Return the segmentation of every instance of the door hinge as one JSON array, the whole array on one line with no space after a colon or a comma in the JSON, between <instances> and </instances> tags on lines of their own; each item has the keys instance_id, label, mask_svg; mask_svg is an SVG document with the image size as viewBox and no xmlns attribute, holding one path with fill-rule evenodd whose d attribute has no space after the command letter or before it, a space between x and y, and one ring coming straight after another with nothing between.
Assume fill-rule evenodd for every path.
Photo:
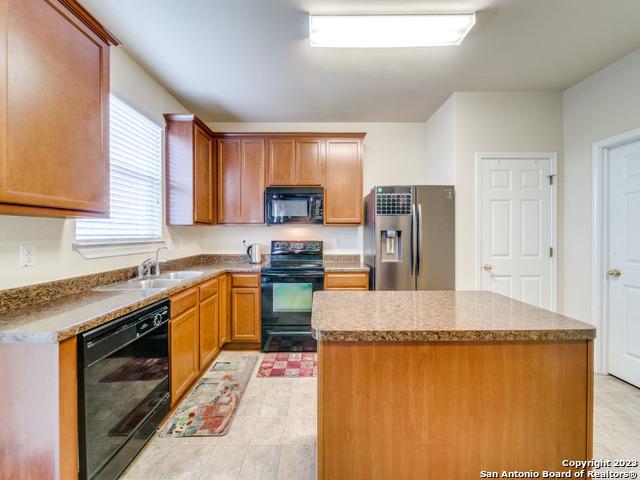
<instances>
[{"instance_id":1,"label":"door hinge","mask_svg":"<svg viewBox=\"0 0 640 480\"><path fill-rule=\"evenodd\" d=\"M552 257L553 257L554 251L553 252L553 247L550 247L549 250L549 256Z\"/></svg>"},{"instance_id":2,"label":"door hinge","mask_svg":"<svg viewBox=\"0 0 640 480\"><path fill-rule=\"evenodd\" d=\"M548 175L549 183L549 185L553 185L554 184L554 180L555 174L550 174L552 175Z\"/></svg>"}]
</instances>

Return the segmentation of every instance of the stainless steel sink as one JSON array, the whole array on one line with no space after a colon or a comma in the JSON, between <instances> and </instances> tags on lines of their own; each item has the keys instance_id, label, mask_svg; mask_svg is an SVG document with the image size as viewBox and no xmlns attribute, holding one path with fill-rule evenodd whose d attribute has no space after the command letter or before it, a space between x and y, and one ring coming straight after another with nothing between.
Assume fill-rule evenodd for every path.
<instances>
[{"instance_id":1,"label":"stainless steel sink","mask_svg":"<svg viewBox=\"0 0 640 480\"><path fill-rule=\"evenodd\" d=\"M96 289L97 290L163 290L177 285L183 281L182 279L156 278L150 279L135 279L127 281L103 286Z\"/></svg>"},{"instance_id":2,"label":"stainless steel sink","mask_svg":"<svg viewBox=\"0 0 640 480\"><path fill-rule=\"evenodd\" d=\"M164 279L173 279L186 280L195 278L205 273L201 271L172 271L170 272L161 273L157 278Z\"/></svg>"}]
</instances>

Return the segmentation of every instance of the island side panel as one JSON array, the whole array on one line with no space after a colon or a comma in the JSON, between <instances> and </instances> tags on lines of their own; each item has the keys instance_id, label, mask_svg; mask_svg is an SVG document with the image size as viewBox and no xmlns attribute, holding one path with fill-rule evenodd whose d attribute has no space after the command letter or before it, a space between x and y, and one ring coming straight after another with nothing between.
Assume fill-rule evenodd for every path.
<instances>
[{"instance_id":1,"label":"island side panel","mask_svg":"<svg viewBox=\"0 0 640 480\"><path fill-rule=\"evenodd\" d=\"M406 479L443 478L478 479L481 471L524 470L561 470L562 459L590 459L592 448L591 430L592 416L592 361L591 340L556 342L320 342L318 388L318 480L329 480L401 478Z\"/></svg>"}]
</instances>

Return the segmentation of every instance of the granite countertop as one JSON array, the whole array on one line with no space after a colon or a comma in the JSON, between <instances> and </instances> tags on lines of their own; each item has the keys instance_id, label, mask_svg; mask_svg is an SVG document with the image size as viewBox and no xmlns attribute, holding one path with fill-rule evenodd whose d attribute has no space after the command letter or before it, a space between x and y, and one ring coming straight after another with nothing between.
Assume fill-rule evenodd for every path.
<instances>
[{"instance_id":1,"label":"granite countertop","mask_svg":"<svg viewBox=\"0 0 640 480\"><path fill-rule=\"evenodd\" d=\"M359 260L346 261L342 260L324 260L324 268L325 272L368 272L370 268Z\"/></svg>"},{"instance_id":2,"label":"granite countertop","mask_svg":"<svg viewBox=\"0 0 640 480\"><path fill-rule=\"evenodd\" d=\"M487 291L364 291L360 292L337 291L333 292L316 292L314 296L312 318L312 334L319 341L524 341L583 340L595 338L595 327L585 323Z\"/></svg>"},{"instance_id":3,"label":"granite countertop","mask_svg":"<svg viewBox=\"0 0 640 480\"><path fill-rule=\"evenodd\" d=\"M202 271L202 275L192 279L185 280L166 290L109 291L101 290L87 290L58 298L44 305L31 306L0 313L0 343L55 343L59 342L145 306L170 296L175 293L227 272L248 272L259 273L262 265L254 265L244 262L225 262L209 264L194 264L186 268L175 268L181 270Z\"/></svg>"}]
</instances>

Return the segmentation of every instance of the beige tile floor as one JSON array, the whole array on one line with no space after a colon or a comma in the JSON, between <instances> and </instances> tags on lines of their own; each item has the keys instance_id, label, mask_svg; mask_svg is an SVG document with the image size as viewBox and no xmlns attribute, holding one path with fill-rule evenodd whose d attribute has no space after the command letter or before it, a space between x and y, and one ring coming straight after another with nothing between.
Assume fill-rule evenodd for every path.
<instances>
[{"instance_id":1,"label":"beige tile floor","mask_svg":"<svg viewBox=\"0 0 640 480\"><path fill-rule=\"evenodd\" d=\"M255 374L259 365L259 359L228 435L220 437L165 438L154 437L123 477L126 480L216 480L220 479L229 480L305 480L314 478L316 433L316 378L257 378ZM594 457L606 459L640 459L640 390L612 377L596 376L595 388ZM221 355L221 359L244 353L224 351Z\"/></svg>"}]
</instances>

